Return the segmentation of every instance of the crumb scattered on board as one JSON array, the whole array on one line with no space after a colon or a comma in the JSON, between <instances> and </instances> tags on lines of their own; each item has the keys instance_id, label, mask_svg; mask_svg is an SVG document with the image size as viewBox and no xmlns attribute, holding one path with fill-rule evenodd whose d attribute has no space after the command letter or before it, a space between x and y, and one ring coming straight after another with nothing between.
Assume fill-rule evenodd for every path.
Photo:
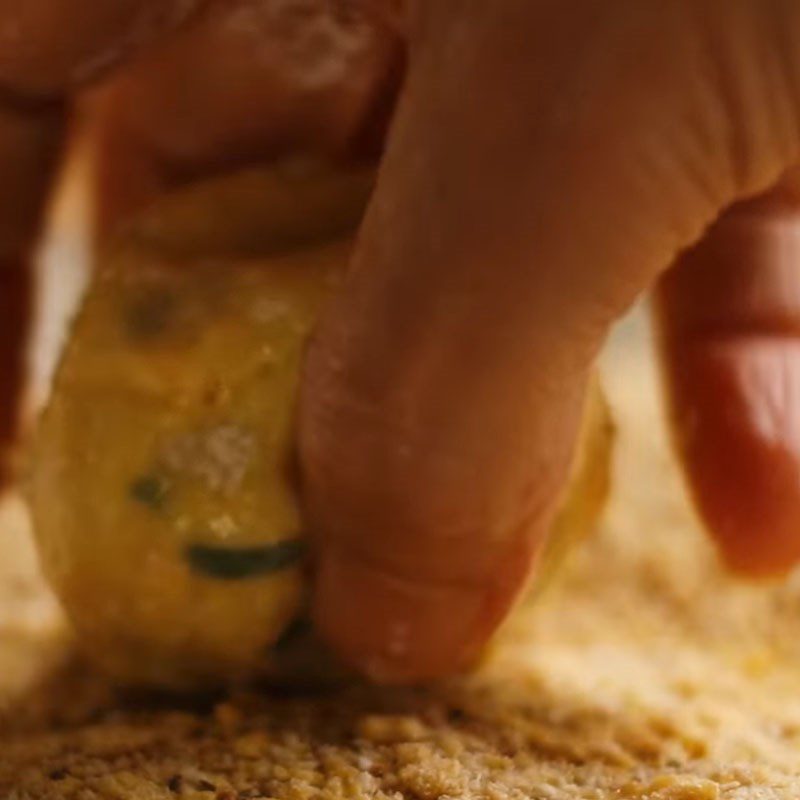
<instances>
[{"instance_id":1,"label":"crumb scattered on board","mask_svg":"<svg viewBox=\"0 0 800 800\"><path fill-rule=\"evenodd\" d=\"M226 697L173 700L119 696L73 657L54 605L36 576L20 504L8 502L0 518L0 799L34 800L256 800L481 798L487 800L546 799L757 800L800 796L800 578L767 588L743 585L725 576L691 520L656 417L653 388L618 353L613 396L622 429L617 468L617 491L602 532L579 553L555 590L536 607L523 610L492 661L480 675L425 691L393 691L354 687L340 693L280 698L256 691Z\"/></svg>"}]
</instances>

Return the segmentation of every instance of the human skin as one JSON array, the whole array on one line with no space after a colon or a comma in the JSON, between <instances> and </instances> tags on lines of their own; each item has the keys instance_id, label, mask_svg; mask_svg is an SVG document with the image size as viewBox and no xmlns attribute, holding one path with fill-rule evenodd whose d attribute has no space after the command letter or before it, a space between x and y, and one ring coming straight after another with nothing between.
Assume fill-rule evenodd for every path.
<instances>
[{"instance_id":1,"label":"human skin","mask_svg":"<svg viewBox=\"0 0 800 800\"><path fill-rule=\"evenodd\" d=\"M18 347L26 327L26 268L57 156L64 108L86 87L103 80L100 206L105 229L167 187L244 161L271 157L299 138L309 147L343 158L365 156L381 138L401 73L405 76L385 142L378 182L346 284L321 322L306 359L298 427L302 496L316 548L315 620L343 658L377 680L407 682L444 675L468 665L503 618L530 574L567 474L591 364L611 325L645 289L653 289L674 438L698 507L727 564L751 575L781 574L800 558L800 285L793 273L800 250L800 185L793 170L800 146L800 6L793 0L616 0L428 0L416 3L252 0L126 0L86 2L76 20L70 0L0 0L6 42L0 33L0 321L0 374L9 391L22 379ZM366 45L320 88L292 69L319 48L282 50L304 23L294 7L367 22ZM10 399L3 408L8 439L16 411Z\"/></svg>"}]
</instances>

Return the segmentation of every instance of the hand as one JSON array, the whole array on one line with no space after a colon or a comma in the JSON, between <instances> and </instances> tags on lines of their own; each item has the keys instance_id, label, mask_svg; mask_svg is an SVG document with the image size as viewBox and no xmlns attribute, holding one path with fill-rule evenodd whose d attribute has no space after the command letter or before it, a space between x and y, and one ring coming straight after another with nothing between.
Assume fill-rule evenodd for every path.
<instances>
[{"instance_id":1,"label":"hand","mask_svg":"<svg viewBox=\"0 0 800 800\"><path fill-rule=\"evenodd\" d=\"M800 395L800 366L793 334L800 322L800 297L791 278L799 204L792 172L800 144L800 8L791 0L675 0L669 3L587 0L430 0L410 3L402 20L409 67L348 284L320 326L307 361L298 432L305 500L317 543L316 622L344 656L376 679L401 681L436 676L469 664L501 620L531 572L568 468L588 372L609 327L643 290L658 283L658 313L676 436L700 510L732 566L755 573L780 572L800 557L800 427L791 414ZM0 41L0 186L0 319L11 334L0 357L6 384L20 381L18 345L26 321L24 260L38 229L67 100L138 46L137 61L112 81L104 100L106 167L99 189L106 226L170 185L243 160L271 157L298 137L346 158L378 138L393 92L402 54L387 0L296 2L151 0L96 2L76 19L69 0L0 0L7 42ZM305 60L321 52L318 39L287 49L298 30L314 30L289 11L303 7L336 19L332 62ZM369 19L355 58L343 60L351 14ZM309 75L327 78L317 93Z\"/></svg>"},{"instance_id":2,"label":"hand","mask_svg":"<svg viewBox=\"0 0 800 800\"><path fill-rule=\"evenodd\" d=\"M322 324L308 358L300 432L308 508L319 539L316 620L342 653L377 679L403 681L440 675L469 663L507 612L538 554L566 473L590 366L611 325L646 287L655 287L662 352L675 436L700 511L731 567L757 575L783 571L800 557L800 190L794 165L800 144L800 5L790 0L677 0L655 4L635 0L426 0L411 11L409 70L348 284Z\"/></svg>"}]
</instances>

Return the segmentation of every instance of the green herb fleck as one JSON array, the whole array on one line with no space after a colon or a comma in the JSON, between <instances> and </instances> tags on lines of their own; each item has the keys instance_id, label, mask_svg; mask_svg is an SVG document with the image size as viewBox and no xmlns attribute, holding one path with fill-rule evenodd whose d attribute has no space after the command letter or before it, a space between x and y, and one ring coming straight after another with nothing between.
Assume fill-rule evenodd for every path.
<instances>
[{"instance_id":1,"label":"green herb fleck","mask_svg":"<svg viewBox=\"0 0 800 800\"><path fill-rule=\"evenodd\" d=\"M299 539L291 539L262 546L235 548L198 544L191 545L186 548L185 555L188 563L193 571L211 577L223 580L236 580L262 576L277 572L292 566L299 562L305 553L306 546L304 541Z\"/></svg>"},{"instance_id":2,"label":"green herb fleck","mask_svg":"<svg viewBox=\"0 0 800 800\"><path fill-rule=\"evenodd\" d=\"M176 299L172 293L159 289L150 289L140 293L127 307L125 315L125 326L129 334L136 339L151 340L163 334L169 326L171 319L176 309Z\"/></svg>"},{"instance_id":3,"label":"green herb fleck","mask_svg":"<svg viewBox=\"0 0 800 800\"><path fill-rule=\"evenodd\" d=\"M163 508L167 493L167 482L162 478L156 475L144 475L137 478L130 484L129 491L132 498L138 502L154 510L159 510Z\"/></svg>"}]
</instances>

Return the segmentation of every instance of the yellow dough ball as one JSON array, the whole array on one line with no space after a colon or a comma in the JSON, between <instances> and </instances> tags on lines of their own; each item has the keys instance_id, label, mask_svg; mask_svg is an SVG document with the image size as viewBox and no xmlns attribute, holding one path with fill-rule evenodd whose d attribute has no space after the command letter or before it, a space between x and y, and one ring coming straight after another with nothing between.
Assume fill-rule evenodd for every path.
<instances>
[{"instance_id":1,"label":"yellow dough ball","mask_svg":"<svg viewBox=\"0 0 800 800\"><path fill-rule=\"evenodd\" d=\"M371 186L371 174L337 172L321 166L290 164L209 182L160 201L104 250L64 354L32 449L29 494L42 563L87 652L98 664L120 682L182 688L240 680L271 672L327 669L305 632L305 541L293 490L291 441L298 372L307 334L347 263L351 241ZM579 493L566 503L557 527L562 542L591 527L606 493L609 444L605 407L594 392L574 483ZM546 562L560 557L554 544Z\"/></svg>"}]
</instances>

